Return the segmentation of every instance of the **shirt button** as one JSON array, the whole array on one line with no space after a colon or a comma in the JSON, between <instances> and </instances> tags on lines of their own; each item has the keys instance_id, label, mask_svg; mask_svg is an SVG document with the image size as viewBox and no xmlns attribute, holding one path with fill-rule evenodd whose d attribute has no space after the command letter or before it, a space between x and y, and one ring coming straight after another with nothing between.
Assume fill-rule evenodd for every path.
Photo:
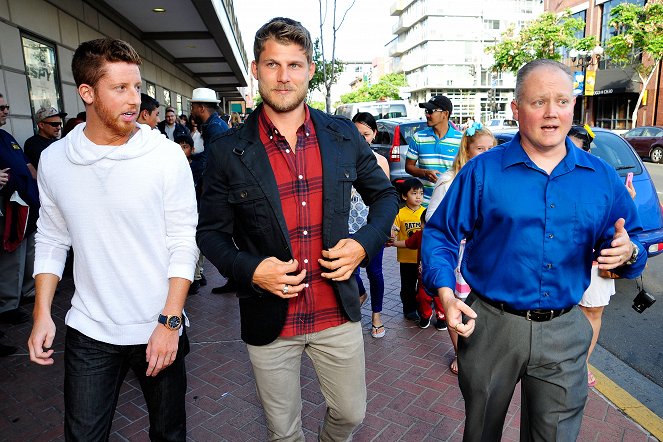
<instances>
[{"instance_id":1,"label":"shirt button","mask_svg":"<svg viewBox=\"0 0 663 442\"><path fill-rule=\"evenodd\" d=\"M309 285L307 282L305 285L305 288L308 288L309 286Z\"/></svg>"},{"instance_id":2,"label":"shirt button","mask_svg":"<svg viewBox=\"0 0 663 442\"><path fill-rule=\"evenodd\" d=\"M303 233L303 235L308 235L308 231L306 230L304 230Z\"/></svg>"},{"instance_id":3,"label":"shirt button","mask_svg":"<svg viewBox=\"0 0 663 442\"><path fill-rule=\"evenodd\" d=\"M290 152L290 149L286 149L285 152L288 153Z\"/></svg>"},{"instance_id":4,"label":"shirt button","mask_svg":"<svg viewBox=\"0 0 663 442\"><path fill-rule=\"evenodd\" d=\"M555 208L555 204L550 204L550 208Z\"/></svg>"},{"instance_id":5,"label":"shirt button","mask_svg":"<svg viewBox=\"0 0 663 442\"><path fill-rule=\"evenodd\" d=\"M302 206L306 206L306 201L302 201Z\"/></svg>"},{"instance_id":6,"label":"shirt button","mask_svg":"<svg viewBox=\"0 0 663 442\"><path fill-rule=\"evenodd\" d=\"M306 132L305 134L307 137L310 136L310 133Z\"/></svg>"},{"instance_id":7,"label":"shirt button","mask_svg":"<svg viewBox=\"0 0 663 442\"><path fill-rule=\"evenodd\" d=\"M548 292L544 292L543 295L544 297L548 297L549 295L549 293Z\"/></svg>"},{"instance_id":8,"label":"shirt button","mask_svg":"<svg viewBox=\"0 0 663 442\"><path fill-rule=\"evenodd\" d=\"M550 238L550 239L554 238L554 235L552 234L548 234L548 238Z\"/></svg>"},{"instance_id":9,"label":"shirt button","mask_svg":"<svg viewBox=\"0 0 663 442\"><path fill-rule=\"evenodd\" d=\"M303 179L303 175L299 175L298 178L298 179L302 180L300 179Z\"/></svg>"},{"instance_id":10,"label":"shirt button","mask_svg":"<svg viewBox=\"0 0 663 442\"><path fill-rule=\"evenodd\" d=\"M304 259L303 263L304 262L306 264L309 262L308 259Z\"/></svg>"},{"instance_id":11,"label":"shirt button","mask_svg":"<svg viewBox=\"0 0 663 442\"><path fill-rule=\"evenodd\" d=\"M550 263L548 263L547 266L548 269L552 269L553 265Z\"/></svg>"}]
</instances>

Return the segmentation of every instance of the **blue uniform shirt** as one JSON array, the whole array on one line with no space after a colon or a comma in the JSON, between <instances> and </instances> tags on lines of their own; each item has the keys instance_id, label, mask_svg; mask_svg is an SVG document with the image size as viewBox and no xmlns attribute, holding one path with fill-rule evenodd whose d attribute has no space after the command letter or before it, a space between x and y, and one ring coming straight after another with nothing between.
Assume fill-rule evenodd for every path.
<instances>
[{"instance_id":1,"label":"blue uniform shirt","mask_svg":"<svg viewBox=\"0 0 663 442\"><path fill-rule=\"evenodd\" d=\"M610 247L614 232L614 222L622 216L629 234L643 231L636 207L615 170L602 160L575 147L570 140L566 139L567 154L549 175L535 164L522 149L518 133L510 143L496 147L468 162L454 180L444 199L424 229L422 248L423 280L428 288L455 287L454 269L457 264L460 239L468 238L460 271L475 292L489 299L502 302L516 309L561 309L577 304L590 282L590 272L592 261L601 249ZM632 239L639 249L639 257L633 265L620 267L614 271L627 278L634 278L643 271L646 261L646 253L642 245Z\"/></svg>"}]
</instances>

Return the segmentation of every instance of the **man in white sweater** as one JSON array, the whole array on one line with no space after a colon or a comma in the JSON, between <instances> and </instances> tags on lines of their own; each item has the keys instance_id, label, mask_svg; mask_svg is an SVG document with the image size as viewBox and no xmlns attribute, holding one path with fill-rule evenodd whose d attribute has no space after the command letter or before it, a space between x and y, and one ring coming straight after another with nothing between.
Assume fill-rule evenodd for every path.
<instances>
[{"instance_id":1,"label":"man in white sweater","mask_svg":"<svg viewBox=\"0 0 663 442\"><path fill-rule=\"evenodd\" d=\"M151 440L185 441L186 437L186 417L184 409L186 378L184 359L189 347L183 325L183 307L198 255L195 239L197 216L195 193L189 165L180 147L146 125L135 124L140 104L140 57L131 46L120 40L100 39L82 43L73 55L72 68L78 91L86 106L87 122L78 126L63 139L52 144L42 155L38 178L42 204L38 223L35 264L36 294L33 331L28 341L31 361L41 365L54 364L52 345L56 330L51 317L51 304L70 246L75 250L74 268L75 292L66 319L65 353L65 436L67 440L108 440L120 386L129 368L137 375L145 397L150 419Z\"/></svg>"}]
</instances>

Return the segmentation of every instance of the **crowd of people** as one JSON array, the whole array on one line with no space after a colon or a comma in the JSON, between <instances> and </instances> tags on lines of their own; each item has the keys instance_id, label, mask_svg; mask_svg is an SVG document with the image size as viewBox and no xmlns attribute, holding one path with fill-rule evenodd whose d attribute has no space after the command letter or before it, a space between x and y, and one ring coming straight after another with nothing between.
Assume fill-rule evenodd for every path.
<instances>
[{"instance_id":1,"label":"crowd of people","mask_svg":"<svg viewBox=\"0 0 663 442\"><path fill-rule=\"evenodd\" d=\"M428 127L414 134L407 153L406 171L414 177L397 190L390 184L388 163L368 146L378 132L374 116L361 112L351 120L312 109L304 103L315 68L311 35L297 20L275 17L256 32L251 70L264 103L246 118L219 115L217 93L207 88L194 89L188 118L169 107L159 123L159 102L141 92L140 57L128 43L108 38L83 42L73 54L72 71L86 113L60 138L65 113L50 107L36 111L37 134L20 147L10 134L0 129L1 244L0 255L0 322L15 324L30 319L18 309L22 300L33 298L33 327L28 343L31 361L40 365L53 365L55 328L50 309L71 248L76 286L66 318L64 363L65 435L66 440L108 440L120 386L130 368L136 374L146 400L152 440L186 440L186 356L189 351L185 299L207 283L202 270L204 256L229 282L212 292L236 291L238 297L242 339L246 344L271 440L303 440L300 365L304 351L315 367L327 408L318 436L320 441L347 441L365 416L367 397L361 304L371 298L371 337L378 339L387 334L381 316L384 287L382 268L384 246L398 247L403 315L423 329L448 330L456 355L449 368L456 373L466 406L465 441L500 440L508 406L518 381L522 390L521 439L576 440L588 391L587 357L596 341L600 319L592 309L604 306L614 289L593 286L604 271L633 279L643 271L647 253L633 235L641 230L631 187L625 186L611 167L587 151L592 138L572 142L573 78L565 65L549 60L532 61L519 70L512 110L521 127L512 142L499 146L489 130L473 121L460 133L449 121L454 104L441 94L422 104ZM9 106L0 94L0 126L6 122ZM368 294L358 268L365 267L371 286ZM10 355L17 349L0 344L0 355ZM588 287L601 295L582 297Z\"/></svg>"}]
</instances>

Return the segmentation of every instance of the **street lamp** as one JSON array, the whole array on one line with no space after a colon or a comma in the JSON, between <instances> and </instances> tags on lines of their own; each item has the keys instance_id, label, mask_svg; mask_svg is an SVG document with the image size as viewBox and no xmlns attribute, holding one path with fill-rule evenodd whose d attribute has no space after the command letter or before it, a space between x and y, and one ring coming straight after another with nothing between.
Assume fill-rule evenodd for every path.
<instances>
[{"instance_id":1,"label":"street lamp","mask_svg":"<svg viewBox=\"0 0 663 442\"><path fill-rule=\"evenodd\" d=\"M605 50L599 45L597 45L590 50L579 50L573 49L569 51L569 56L573 64L582 71L582 77L583 87L580 93L581 97L581 111L580 115L581 123L585 120L585 100L584 96L586 80L587 67L596 64L598 64Z\"/></svg>"}]
</instances>

